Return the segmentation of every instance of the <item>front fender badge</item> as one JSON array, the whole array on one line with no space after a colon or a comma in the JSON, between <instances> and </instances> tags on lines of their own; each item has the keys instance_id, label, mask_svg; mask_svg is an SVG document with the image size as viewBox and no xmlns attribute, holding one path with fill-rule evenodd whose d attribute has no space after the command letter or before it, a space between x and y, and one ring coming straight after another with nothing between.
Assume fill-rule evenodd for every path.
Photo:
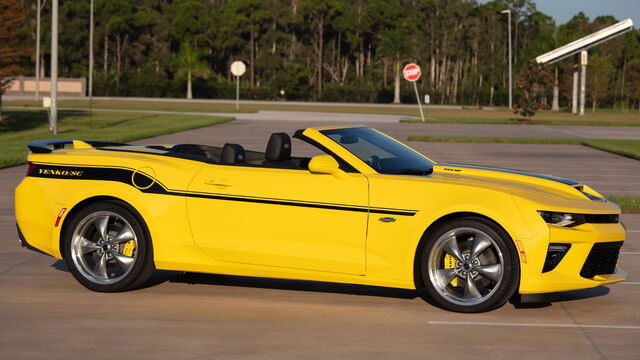
<instances>
[{"instance_id":1,"label":"front fender badge","mask_svg":"<svg viewBox=\"0 0 640 360\"><path fill-rule=\"evenodd\" d=\"M395 222L396 220L395 218L391 217L383 217L379 218L379 222L380 221L384 223L388 223Z\"/></svg>"}]
</instances>

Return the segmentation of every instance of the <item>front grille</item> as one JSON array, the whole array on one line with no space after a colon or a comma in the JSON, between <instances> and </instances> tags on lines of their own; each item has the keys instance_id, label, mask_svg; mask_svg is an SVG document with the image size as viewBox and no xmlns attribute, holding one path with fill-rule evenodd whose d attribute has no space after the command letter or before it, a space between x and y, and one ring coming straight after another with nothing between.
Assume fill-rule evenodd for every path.
<instances>
[{"instance_id":1,"label":"front grille","mask_svg":"<svg viewBox=\"0 0 640 360\"><path fill-rule=\"evenodd\" d=\"M585 221L588 223L618 223L619 221L619 215L617 214L585 214Z\"/></svg>"},{"instance_id":2,"label":"front grille","mask_svg":"<svg viewBox=\"0 0 640 360\"><path fill-rule=\"evenodd\" d=\"M614 273L620 249L624 241L620 241L618 242L612 242L598 243L594 244L581 270L580 275L585 278L592 278L597 275L610 274Z\"/></svg>"}]
</instances>

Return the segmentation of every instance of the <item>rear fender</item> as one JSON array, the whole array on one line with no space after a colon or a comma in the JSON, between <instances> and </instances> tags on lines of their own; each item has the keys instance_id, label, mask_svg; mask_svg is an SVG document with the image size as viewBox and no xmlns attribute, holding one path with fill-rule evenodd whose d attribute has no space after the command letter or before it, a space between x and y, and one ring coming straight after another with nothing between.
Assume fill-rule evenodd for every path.
<instances>
[{"instance_id":1,"label":"rear fender","mask_svg":"<svg viewBox=\"0 0 640 360\"><path fill-rule=\"evenodd\" d=\"M154 258L161 261L170 256L172 246L192 248L194 244L186 214L186 197L161 194L153 194L143 193L130 186L117 183L111 183L107 186L102 183L73 195L64 206L68 207L67 211L62 219L62 225L54 229L51 240L57 250L56 257L62 258L63 229L71 220L76 212L86 206L97 201L108 199L114 199L124 202L136 211L145 223L151 236L154 245Z\"/></svg>"}]
</instances>

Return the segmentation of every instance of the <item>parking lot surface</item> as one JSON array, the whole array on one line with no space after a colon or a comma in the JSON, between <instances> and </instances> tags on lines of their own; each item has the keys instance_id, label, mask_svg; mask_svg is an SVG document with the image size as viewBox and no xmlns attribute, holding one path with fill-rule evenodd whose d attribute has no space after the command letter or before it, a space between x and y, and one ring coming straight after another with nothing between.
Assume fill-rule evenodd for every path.
<instances>
[{"instance_id":1,"label":"parking lot surface","mask_svg":"<svg viewBox=\"0 0 640 360\"><path fill-rule=\"evenodd\" d=\"M512 303L485 314L457 314L438 309L424 302L415 291L363 286L212 275L159 272L145 288L127 293L105 294L90 292L77 283L68 272L64 262L18 247L13 212L13 190L24 175L25 166L0 170L0 359L139 358L171 359L236 358L284 359L291 358L445 358L618 359L637 359L640 349L640 215L624 215L623 220L629 232L619 263L630 275L626 283L586 290L561 293L558 301L528 306ZM462 162L514 168L552 174L586 182L603 193L639 195L640 162L584 147L569 145L410 143L439 162ZM320 124L315 121L244 120L145 140L138 143L198 143L221 145L226 142L239 143L249 149L263 149L271 132L292 130ZM382 122L372 125L402 140L406 140L406 124ZM294 142L294 153L311 153L309 148Z\"/></svg>"}]
</instances>

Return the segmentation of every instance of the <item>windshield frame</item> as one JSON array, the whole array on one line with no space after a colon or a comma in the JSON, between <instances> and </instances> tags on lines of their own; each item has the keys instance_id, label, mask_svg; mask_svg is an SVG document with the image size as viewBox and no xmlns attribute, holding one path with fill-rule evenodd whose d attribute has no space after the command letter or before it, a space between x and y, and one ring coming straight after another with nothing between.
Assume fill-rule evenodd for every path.
<instances>
[{"instance_id":1,"label":"windshield frame","mask_svg":"<svg viewBox=\"0 0 640 360\"><path fill-rule=\"evenodd\" d=\"M389 175L428 175L432 173L434 167L437 163L421 153L392 137L374 128L364 126L360 127L343 127L318 130L321 134L332 142L351 154L364 165L375 173ZM341 142L330 135L350 135L342 133L357 132L363 131L371 131L374 136L369 138L358 136L368 143L375 149L381 150L393 156L402 162L406 161L416 167L400 167L384 169L377 168L369 161L354 151L346 144ZM382 136L384 139L382 145L391 145L386 147L379 144ZM404 158L396 155L410 155ZM378 158L378 160L389 160L389 158L382 159ZM378 166L382 166L382 162L378 162Z\"/></svg>"}]
</instances>

